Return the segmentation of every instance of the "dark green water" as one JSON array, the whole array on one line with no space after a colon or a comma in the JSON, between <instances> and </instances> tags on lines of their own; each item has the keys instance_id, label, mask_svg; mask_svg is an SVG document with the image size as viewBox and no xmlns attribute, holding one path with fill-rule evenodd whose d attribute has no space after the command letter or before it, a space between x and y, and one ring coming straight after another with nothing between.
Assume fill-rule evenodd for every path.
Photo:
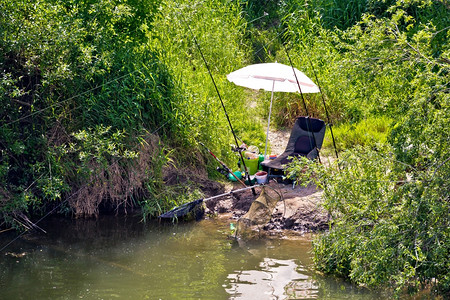
<instances>
[{"instance_id":1,"label":"dark green water","mask_svg":"<svg viewBox=\"0 0 450 300\"><path fill-rule=\"evenodd\" d=\"M133 218L102 217L97 220L77 220L49 219L39 224L47 233L26 234L0 253L0 299L374 299L385 298L378 294L369 292L333 278L320 276L313 271L310 255L310 236L294 240L274 239L246 242L237 242L229 238L229 224L220 220L204 220L200 222L176 224L144 224ZM2 233L0 237L0 248L12 239L15 235Z\"/></svg>"}]
</instances>

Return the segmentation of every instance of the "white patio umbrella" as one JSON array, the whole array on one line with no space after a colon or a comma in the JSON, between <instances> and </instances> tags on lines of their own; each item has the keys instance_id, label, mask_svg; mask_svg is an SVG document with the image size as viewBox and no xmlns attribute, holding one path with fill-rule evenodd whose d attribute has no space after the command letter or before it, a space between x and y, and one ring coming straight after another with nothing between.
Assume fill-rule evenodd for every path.
<instances>
[{"instance_id":1,"label":"white patio umbrella","mask_svg":"<svg viewBox=\"0 0 450 300\"><path fill-rule=\"evenodd\" d=\"M302 72L295 68L279 63L263 63L259 64L250 65L235 71L227 75L227 79L237 85L257 90L272 91L269 111L264 158L266 158L267 150L267 146L273 97L274 92L291 92L312 93L316 93L320 92L318 86Z\"/></svg>"}]
</instances>

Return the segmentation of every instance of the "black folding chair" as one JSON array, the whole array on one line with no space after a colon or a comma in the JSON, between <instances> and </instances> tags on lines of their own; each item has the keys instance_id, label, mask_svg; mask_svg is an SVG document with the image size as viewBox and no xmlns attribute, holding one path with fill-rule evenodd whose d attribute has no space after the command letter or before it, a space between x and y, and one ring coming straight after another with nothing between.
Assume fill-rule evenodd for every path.
<instances>
[{"instance_id":1,"label":"black folding chair","mask_svg":"<svg viewBox=\"0 0 450 300\"><path fill-rule=\"evenodd\" d=\"M287 164L293 159L290 157L296 157L303 156L312 159L318 158L319 154L319 150L322 146L325 134L326 125L324 121L319 119L307 117L298 117L292 129L288 143L284 152L274 160L264 160L261 164L268 173L268 180L271 178L283 177Z\"/></svg>"}]
</instances>

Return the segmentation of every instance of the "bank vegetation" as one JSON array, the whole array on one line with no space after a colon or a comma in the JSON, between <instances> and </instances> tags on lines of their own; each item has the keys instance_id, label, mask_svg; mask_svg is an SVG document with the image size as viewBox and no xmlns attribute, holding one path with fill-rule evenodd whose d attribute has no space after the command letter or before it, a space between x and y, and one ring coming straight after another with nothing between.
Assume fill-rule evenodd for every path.
<instances>
[{"instance_id":1,"label":"bank vegetation","mask_svg":"<svg viewBox=\"0 0 450 300\"><path fill-rule=\"evenodd\" d=\"M330 169L309 161L295 162L289 169L302 184L313 179L324 191L324 206L332 216L329 230L314 241L314 260L319 270L348 278L358 284L370 287L386 286L400 293L426 288L445 297L450 293L450 224L449 219L450 183L450 110L449 91L450 50L449 46L450 6L447 0L363 0L185 1L119 0L11 1L0 2L0 224L2 228L28 229L37 220L50 213L93 217L104 211L123 213L139 211L146 220L176 205L221 190L212 180L221 178L214 161L197 142L202 142L233 168L237 160L229 145L234 142L222 107L194 39L199 42L238 136L248 144L264 148L265 134L260 119L268 114L269 93L248 91L227 81L225 75L247 64L276 61L288 64L287 49L295 66L319 84L324 94L305 94L310 114L333 124L339 157ZM296 117L305 113L298 94L279 94L274 105L274 126L289 128ZM333 155L334 151L328 130L322 154ZM324 98L330 118L325 115Z\"/></svg>"}]
</instances>

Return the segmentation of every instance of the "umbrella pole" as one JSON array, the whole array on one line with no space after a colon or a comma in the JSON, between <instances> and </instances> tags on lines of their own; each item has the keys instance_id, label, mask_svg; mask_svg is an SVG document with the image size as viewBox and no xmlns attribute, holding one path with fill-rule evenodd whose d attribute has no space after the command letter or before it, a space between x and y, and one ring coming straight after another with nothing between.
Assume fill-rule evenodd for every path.
<instances>
[{"instance_id":1,"label":"umbrella pole","mask_svg":"<svg viewBox=\"0 0 450 300\"><path fill-rule=\"evenodd\" d=\"M270 123L271 113L272 109L272 105L274 93L274 89L275 81L273 81L272 91L270 104L269 111L268 122L266 134L266 138L264 154L264 159L266 159L267 150L268 140L269 131Z\"/></svg>"}]
</instances>

